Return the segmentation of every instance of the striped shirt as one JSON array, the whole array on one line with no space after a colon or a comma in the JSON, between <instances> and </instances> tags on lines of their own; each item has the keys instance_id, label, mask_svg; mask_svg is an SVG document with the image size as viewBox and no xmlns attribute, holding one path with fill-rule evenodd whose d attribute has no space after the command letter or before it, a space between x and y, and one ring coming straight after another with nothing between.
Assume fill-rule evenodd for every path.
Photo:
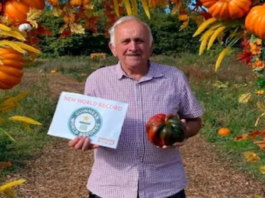
<instances>
[{"instance_id":1,"label":"striped shirt","mask_svg":"<svg viewBox=\"0 0 265 198\"><path fill-rule=\"evenodd\" d=\"M174 67L162 65L150 62L148 73L142 77L139 82L127 76L122 69L120 64L99 69L91 74L86 81L85 90L86 95L124 102L129 104L128 109L118 144L117 149L101 147L94 150L94 162L91 173L88 180L87 188L95 194L103 198L136 198L139 189L139 198L164 198L172 195L185 188L187 184L187 180L180 153L178 148L161 149L152 144L148 141L145 128L145 124L149 118L155 114L160 113L168 114L169 113L179 114L180 118L196 118L202 115L203 111L189 86L186 78L183 72ZM115 117L112 121L115 122Z\"/></svg>"}]
</instances>

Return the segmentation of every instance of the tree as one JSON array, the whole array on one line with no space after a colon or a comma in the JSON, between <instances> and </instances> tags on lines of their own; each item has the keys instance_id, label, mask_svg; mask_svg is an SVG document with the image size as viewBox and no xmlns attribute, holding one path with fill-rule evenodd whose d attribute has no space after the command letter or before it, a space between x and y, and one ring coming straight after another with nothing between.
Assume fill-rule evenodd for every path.
<instances>
[{"instance_id":1,"label":"tree","mask_svg":"<svg viewBox=\"0 0 265 198\"><path fill-rule=\"evenodd\" d=\"M174 15L165 13L165 12L161 13L160 11L153 11L151 17L152 15L151 19L146 19L145 15L141 17L151 28L155 43L153 54L175 55L179 53L188 52L193 53L197 53L198 46L197 38L193 38L192 36L197 27L195 23L191 22L189 26L183 30L180 31L181 23L178 19L178 14Z\"/></svg>"},{"instance_id":2,"label":"tree","mask_svg":"<svg viewBox=\"0 0 265 198\"><path fill-rule=\"evenodd\" d=\"M104 35L104 31L101 24L105 22L98 23L97 27L102 32L94 33L90 30L85 30L85 34L73 34L72 36L61 38L59 32L60 28L64 22L62 18L56 17L49 11L45 11L40 18L39 22L53 32L53 36L47 36L43 35L39 36L41 40L38 45L42 52L42 56L49 57L54 57L66 55L75 55L73 56L82 55L88 55L94 52L104 52L106 53L110 51L107 46L108 40Z\"/></svg>"}]
</instances>

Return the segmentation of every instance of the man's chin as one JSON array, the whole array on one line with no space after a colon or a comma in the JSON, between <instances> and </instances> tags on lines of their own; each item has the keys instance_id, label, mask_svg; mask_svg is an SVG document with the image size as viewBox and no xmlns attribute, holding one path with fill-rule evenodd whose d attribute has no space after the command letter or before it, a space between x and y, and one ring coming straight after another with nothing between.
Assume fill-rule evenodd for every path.
<instances>
[{"instance_id":1,"label":"man's chin","mask_svg":"<svg viewBox=\"0 0 265 198\"><path fill-rule=\"evenodd\" d=\"M131 67L135 67L142 66L143 62L142 60L134 60L132 61L127 61L126 64L127 65Z\"/></svg>"},{"instance_id":2,"label":"man's chin","mask_svg":"<svg viewBox=\"0 0 265 198\"><path fill-rule=\"evenodd\" d=\"M143 59L142 57L137 57L133 58L129 58L125 60L121 61L121 64L126 66L128 67L132 67L130 68L135 67L142 67L146 64L147 64L148 61Z\"/></svg>"}]
</instances>

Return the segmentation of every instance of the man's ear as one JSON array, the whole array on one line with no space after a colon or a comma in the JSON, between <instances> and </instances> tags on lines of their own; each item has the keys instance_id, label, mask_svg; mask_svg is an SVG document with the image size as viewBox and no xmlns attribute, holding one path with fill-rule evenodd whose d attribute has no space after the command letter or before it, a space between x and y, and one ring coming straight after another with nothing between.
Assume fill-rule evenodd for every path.
<instances>
[{"instance_id":1,"label":"man's ear","mask_svg":"<svg viewBox=\"0 0 265 198\"><path fill-rule=\"evenodd\" d=\"M116 57L116 53L115 46L114 47L110 41L109 43L109 47L114 57Z\"/></svg>"}]
</instances>

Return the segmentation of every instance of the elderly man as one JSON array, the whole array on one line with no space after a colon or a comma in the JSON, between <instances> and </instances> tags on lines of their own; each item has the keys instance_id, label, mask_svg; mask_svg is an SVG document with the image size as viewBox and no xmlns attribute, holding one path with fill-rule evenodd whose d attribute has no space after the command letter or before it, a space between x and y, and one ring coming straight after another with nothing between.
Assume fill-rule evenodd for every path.
<instances>
[{"instance_id":1,"label":"elderly man","mask_svg":"<svg viewBox=\"0 0 265 198\"><path fill-rule=\"evenodd\" d=\"M187 181L179 149L185 142L175 144L174 147L165 147L159 148L148 141L145 129L145 124L150 117L158 113L168 114L169 113L178 114L186 126L185 134L187 139L197 134L201 127L201 121L200 117L203 113L203 111L191 90L184 74L175 67L157 64L149 61L153 47L153 38L149 26L133 16L127 16L119 19L110 30L110 41L109 46L113 54L119 61L117 65L105 67L92 73L87 79L85 90L86 95L128 103L129 105L125 120L122 129L117 149L112 149L90 144L89 138L83 137L78 137L70 141L69 144L72 148L83 150L94 149L94 162L87 186L90 192L90 197L103 198L184 198L185 194L184 190L187 185Z\"/></svg>"}]
</instances>

